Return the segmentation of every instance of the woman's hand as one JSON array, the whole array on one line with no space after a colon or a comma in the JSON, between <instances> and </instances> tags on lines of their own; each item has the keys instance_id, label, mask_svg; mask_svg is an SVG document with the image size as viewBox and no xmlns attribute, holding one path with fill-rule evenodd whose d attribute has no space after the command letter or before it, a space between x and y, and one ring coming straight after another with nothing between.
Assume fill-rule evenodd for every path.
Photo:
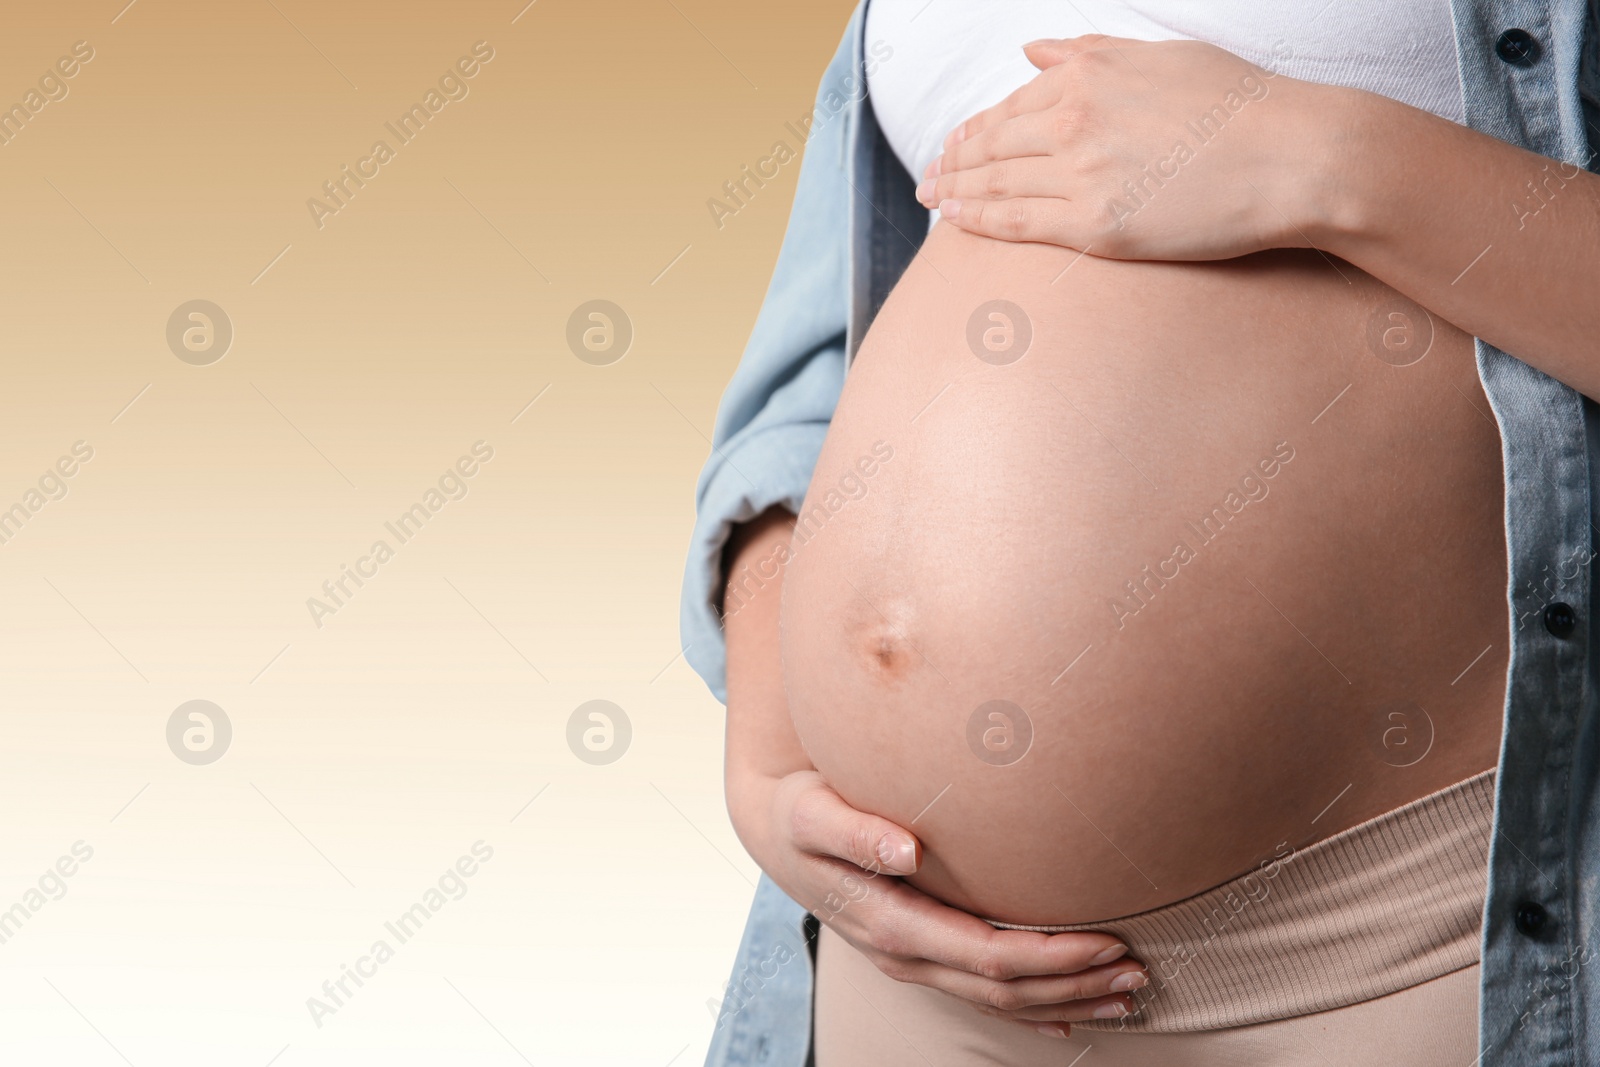
<instances>
[{"instance_id":1,"label":"woman's hand","mask_svg":"<svg viewBox=\"0 0 1600 1067\"><path fill-rule=\"evenodd\" d=\"M728 675L726 794L732 824L748 852L780 888L895 979L925 985L964 999L983 1011L1018 1021L1052 1036L1065 1036L1071 1021L1115 1017L1132 1008L1129 998L1113 990L1132 990L1146 983L1142 967L1113 936L1097 933L1046 934L998 930L974 916L939 903L896 877L917 871L921 846L912 834L890 821L851 809L813 767L794 730L783 685L778 623L783 573L762 563L784 559L795 517L774 508L735 530L726 555L728 583L724 604Z\"/></svg>"},{"instance_id":2,"label":"woman's hand","mask_svg":"<svg viewBox=\"0 0 1600 1067\"><path fill-rule=\"evenodd\" d=\"M965 912L945 906L894 876L915 873L921 850L914 836L890 821L851 809L815 770L801 770L753 790L764 795L768 826L747 834L761 851L758 861L775 883L892 978L934 988L964 999L985 1013L1014 1020L1053 1036L1066 1036L1070 1022L1119 1017L1133 1007L1124 991L1140 988L1148 981L1141 964L1126 957L1127 948L1110 935L1090 932L1053 935L998 929ZM764 803L758 796L730 797L730 806L751 807Z\"/></svg>"},{"instance_id":3,"label":"woman's hand","mask_svg":"<svg viewBox=\"0 0 1600 1067\"><path fill-rule=\"evenodd\" d=\"M919 200L965 230L997 238L1059 244L1109 259L1221 260L1268 248L1310 246L1304 231L1320 209L1323 196L1311 176L1321 174L1332 110L1351 92L1272 74L1220 48L1194 41L1145 42L1101 36L1035 42L1024 49L1041 74L999 104L969 119L951 133L918 189Z\"/></svg>"}]
</instances>

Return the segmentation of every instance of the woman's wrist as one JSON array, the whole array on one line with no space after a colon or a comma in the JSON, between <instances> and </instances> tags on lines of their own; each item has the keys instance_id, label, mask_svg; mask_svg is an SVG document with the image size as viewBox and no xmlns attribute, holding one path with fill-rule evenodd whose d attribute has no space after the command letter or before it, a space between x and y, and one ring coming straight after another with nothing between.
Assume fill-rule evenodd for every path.
<instances>
[{"instance_id":1,"label":"woman's wrist","mask_svg":"<svg viewBox=\"0 0 1600 1067\"><path fill-rule=\"evenodd\" d=\"M730 758L725 775L725 798L730 820L737 836L747 852L762 869L766 870L772 834L770 820L773 799L779 780L761 772L736 769Z\"/></svg>"},{"instance_id":2,"label":"woman's wrist","mask_svg":"<svg viewBox=\"0 0 1600 1067\"><path fill-rule=\"evenodd\" d=\"M779 622L782 570L763 582L726 614L728 719L724 792L731 822L745 849L767 871L777 830L773 828L773 803L780 783L788 773L811 768L789 718L783 682ZM725 559L731 600L741 574L788 542L793 518L787 511L775 508L734 530Z\"/></svg>"},{"instance_id":3,"label":"woman's wrist","mask_svg":"<svg viewBox=\"0 0 1600 1067\"><path fill-rule=\"evenodd\" d=\"M1310 83L1297 83L1306 90L1296 113L1301 143L1292 167L1283 168L1296 186L1291 215L1296 228L1312 247L1348 258L1347 251L1381 231L1385 196L1397 196L1401 183L1388 181L1384 167L1393 156L1392 137L1407 117L1408 109L1389 98L1360 90Z\"/></svg>"}]
</instances>

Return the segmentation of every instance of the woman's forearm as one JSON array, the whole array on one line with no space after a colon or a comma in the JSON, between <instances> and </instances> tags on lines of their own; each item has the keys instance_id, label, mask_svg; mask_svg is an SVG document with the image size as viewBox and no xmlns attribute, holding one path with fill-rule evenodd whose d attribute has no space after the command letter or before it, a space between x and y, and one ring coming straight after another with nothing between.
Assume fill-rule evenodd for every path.
<instances>
[{"instance_id":1,"label":"woman's forearm","mask_svg":"<svg viewBox=\"0 0 1600 1067\"><path fill-rule=\"evenodd\" d=\"M1440 317L1590 396L1600 397L1600 304L1592 294L1600 269L1600 177L1582 169L1587 160L1558 162L1377 94L1269 74L1214 46L1192 41L1145 42L1098 36L1031 43L1025 51L1041 72L1031 83L955 128L917 193L958 227L993 238L1059 244L1104 258L1157 260L1220 260L1272 248L1313 246L1352 262ZM1206 135L1182 115L1223 115L1226 134Z\"/></svg>"},{"instance_id":2,"label":"woman's forearm","mask_svg":"<svg viewBox=\"0 0 1600 1067\"><path fill-rule=\"evenodd\" d=\"M1380 96L1349 90L1331 90L1337 108L1323 114L1329 150L1311 157L1322 171L1310 179L1322 191L1325 208L1303 223L1311 242L1369 272L1439 316L1591 397L1600 397L1600 301L1595 298L1600 269L1600 178L1575 164L1551 160Z\"/></svg>"},{"instance_id":3,"label":"woman's forearm","mask_svg":"<svg viewBox=\"0 0 1600 1067\"><path fill-rule=\"evenodd\" d=\"M783 687L779 627L782 569L776 566L776 576L756 583L749 580L763 562L775 559L790 540L794 517L783 509L772 509L734 531L726 557L725 633L727 644L727 723L725 783L730 816L746 848L761 861L767 822L758 815L769 809L778 781L796 771L812 769L789 717Z\"/></svg>"}]
</instances>

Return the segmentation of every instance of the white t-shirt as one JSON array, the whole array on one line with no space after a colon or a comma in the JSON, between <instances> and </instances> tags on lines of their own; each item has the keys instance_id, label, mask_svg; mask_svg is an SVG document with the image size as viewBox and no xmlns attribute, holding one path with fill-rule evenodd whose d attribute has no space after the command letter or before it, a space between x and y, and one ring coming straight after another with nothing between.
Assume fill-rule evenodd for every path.
<instances>
[{"instance_id":1,"label":"white t-shirt","mask_svg":"<svg viewBox=\"0 0 1600 1067\"><path fill-rule=\"evenodd\" d=\"M1353 0L1010 0L984 3L968 0L870 0L864 32L868 48L881 41L893 51L867 74L869 91L880 128L907 171L917 180L940 151L945 137L961 121L1001 100L1039 74L1020 49L1032 40L1098 33L1144 40L1197 39L1228 49L1265 69L1299 79L1366 89L1462 123L1464 108L1449 0L1396 0L1390 3Z\"/></svg>"}]
</instances>

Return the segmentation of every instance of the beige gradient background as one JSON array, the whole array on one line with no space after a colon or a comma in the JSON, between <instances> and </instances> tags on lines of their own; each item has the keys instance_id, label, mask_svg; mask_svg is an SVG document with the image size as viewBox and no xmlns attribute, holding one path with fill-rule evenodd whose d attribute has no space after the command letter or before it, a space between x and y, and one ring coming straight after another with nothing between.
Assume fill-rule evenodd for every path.
<instances>
[{"instance_id":1,"label":"beige gradient background","mask_svg":"<svg viewBox=\"0 0 1600 1067\"><path fill-rule=\"evenodd\" d=\"M0 35L0 104L18 102L57 58L85 39L96 55L1 153L0 318L7 367L0 399L0 508L10 507L80 438L95 455L1 550L0 912L81 839L95 854L0 947L0 1063L38 1065L699 1064L757 873L729 826L721 798L722 711L680 656L676 603L693 497L718 397L754 320L788 215L796 163L718 230L705 202L805 113L850 5L749 5L707 0L311 3L306 0L71 0L6 10ZM370 144L480 39L496 52L469 86L319 231L305 202ZM495 452L453 501L319 629L305 601L358 557L478 439ZM480 839L494 858L319 1029L306 1005ZM572 309L597 297L622 305L636 329L627 357L602 368L575 359L563 336ZM165 323L178 304L199 297L225 309L236 337L220 363L191 367L167 349ZM634 739L620 762L590 767L567 749L566 720L579 703L599 697L626 709ZM218 762L191 767L166 747L168 716L193 698L221 705L235 734Z\"/></svg>"}]
</instances>

